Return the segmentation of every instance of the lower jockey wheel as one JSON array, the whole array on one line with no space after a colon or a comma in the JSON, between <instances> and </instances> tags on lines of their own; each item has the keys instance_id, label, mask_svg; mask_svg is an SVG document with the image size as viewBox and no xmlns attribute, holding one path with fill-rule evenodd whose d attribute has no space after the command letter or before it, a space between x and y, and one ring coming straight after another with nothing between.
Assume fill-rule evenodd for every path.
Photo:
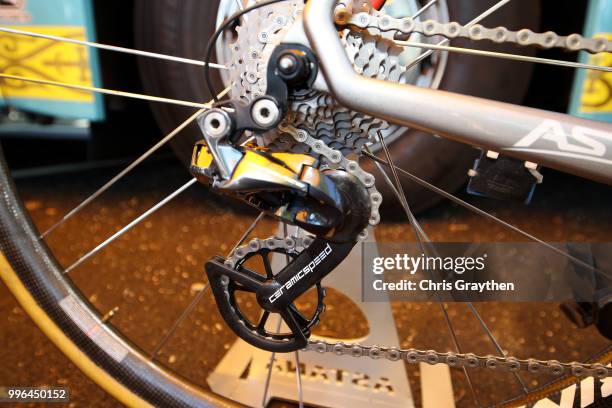
<instances>
[{"instance_id":1,"label":"lower jockey wheel","mask_svg":"<svg viewBox=\"0 0 612 408\"><path fill-rule=\"evenodd\" d=\"M324 304L325 290L319 281L312 290L304 294L295 302L277 313L263 309L257 301L250 301L256 298L257 290L273 280L278 271L273 271L272 255L286 257L290 264L298 255L297 251L280 248L272 249L262 248L246 254L240 258L233 268L220 258L208 262L206 267L210 282L221 313L228 325L244 340L255 346L274 352L290 352L306 347L311 330L317 323L325 308ZM278 315L286 327L279 323Z\"/></svg>"}]
</instances>

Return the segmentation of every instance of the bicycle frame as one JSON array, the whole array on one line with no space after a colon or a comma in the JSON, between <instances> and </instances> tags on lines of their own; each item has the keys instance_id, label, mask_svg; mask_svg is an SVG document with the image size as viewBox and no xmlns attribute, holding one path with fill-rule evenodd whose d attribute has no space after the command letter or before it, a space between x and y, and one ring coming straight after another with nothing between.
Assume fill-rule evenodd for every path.
<instances>
[{"instance_id":1,"label":"bicycle frame","mask_svg":"<svg viewBox=\"0 0 612 408\"><path fill-rule=\"evenodd\" d=\"M464 143L480 147L598 181L612 184L612 124L577 118L572 116L442 91L395 83L364 77L356 73L339 38L333 17L337 0L312 0L307 2L302 22L305 34L293 32L284 41L300 41L312 48L319 60L321 70L314 88L329 92L345 107L386 120L399 125L416 128Z\"/></svg>"}]
</instances>

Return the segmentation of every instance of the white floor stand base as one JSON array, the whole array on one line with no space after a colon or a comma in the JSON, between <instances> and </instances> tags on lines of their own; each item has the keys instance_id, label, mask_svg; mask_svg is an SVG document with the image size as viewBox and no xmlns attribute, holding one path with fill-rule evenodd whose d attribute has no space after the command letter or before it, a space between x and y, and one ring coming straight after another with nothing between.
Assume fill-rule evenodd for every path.
<instances>
[{"instance_id":1,"label":"white floor stand base","mask_svg":"<svg viewBox=\"0 0 612 408\"><path fill-rule=\"evenodd\" d=\"M393 407L412 408L414 404L405 368L402 363L385 360L374 360L364 357L339 356L330 353L300 352L301 374L304 404L326 407L349 407L354 408ZM214 392L249 406L261 406L271 353L257 349L239 339L235 342L207 380ZM330 341L358 342L372 345L376 344L399 347L399 341L389 302L361 303L361 273L362 246L358 244L344 262L323 281L325 287L331 287L347 296L360 308L368 322L370 332L367 336L357 339L324 339ZM282 354L276 353L267 401L274 398L297 401L297 392L295 366L295 353ZM455 407L442 402L453 401L449 368L435 366L436 371L432 371L433 367L428 367L427 373L436 375L435 379L428 374L429 392L423 392L429 396L434 393L447 394L446 400L441 394L436 400L428 398L426 407ZM274 256L272 267L279 271L285 261L284 256ZM373 241L373 231L369 239Z\"/></svg>"},{"instance_id":2,"label":"white floor stand base","mask_svg":"<svg viewBox=\"0 0 612 408\"><path fill-rule=\"evenodd\" d=\"M455 403L449 367L442 364L432 365L424 363L419 363L420 373L421 395L421 399L423 408L455 408Z\"/></svg>"}]
</instances>

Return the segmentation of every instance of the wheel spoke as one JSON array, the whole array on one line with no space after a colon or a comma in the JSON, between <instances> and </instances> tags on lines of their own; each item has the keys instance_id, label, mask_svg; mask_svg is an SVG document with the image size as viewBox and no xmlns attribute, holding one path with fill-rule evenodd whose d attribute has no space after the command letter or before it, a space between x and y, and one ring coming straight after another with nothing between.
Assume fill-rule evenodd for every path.
<instances>
[{"instance_id":1,"label":"wheel spoke","mask_svg":"<svg viewBox=\"0 0 612 408\"><path fill-rule=\"evenodd\" d=\"M378 132L379 141L381 145L394 178L397 197L404 208L407 216L413 229L419 246L422 252L428 254L422 241L421 237L426 240L428 244L432 244L430 240L411 210L407 201L396 167L393 163L391 155L383 136L381 132ZM500 356L504 357L503 351L495 338L478 312L470 302L466 302L471 306L470 310L478 320L482 328L489 337L493 343L498 349ZM459 345L455 331L445 306L438 298L437 302L440 306L457 352L461 354L461 349ZM480 407L480 402L476 393L469 373L464 366L464 373L476 404ZM526 393L524 382L518 375L514 373L517 380L523 387ZM437 256L434 246L428 245L428 248ZM392 182L386 177L387 183ZM430 270L430 276L433 276ZM383 170L382 173L387 175Z\"/></svg>"},{"instance_id":2,"label":"wheel spoke","mask_svg":"<svg viewBox=\"0 0 612 408\"><path fill-rule=\"evenodd\" d=\"M417 18L431 7L439 1L437 0L430 0L430 1L418 10L412 17L412 19L416 19Z\"/></svg>"},{"instance_id":3,"label":"wheel spoke","mask_svg":"<svg viewBox=\"0 0 612 408\"><path fill-rule=\"evenodd\" d=\"M520 61L575 68L608 72L612 72L612 67L603 66L581 63L543 58L513 54L480 50L474 49L435 44L431 44L416 42L395 40L394 43L401 46L414 47L425 49L440 51L446 51L465 54L505 59Z\"/></svg>"},{"instance_id":4,"label":"wheel spoke","mask_svg":"<svg viewBox=\"0 0 612 408\"><path fill-rule=\"evenodd\" d=\"M391 172L395 181L395 186L391 181L386 174L383 169L379 169L385 175L385 179L392 188L394 187L394 191L408 218L419 247L422 252L426 254L428 253L422 241L422 237L428 242L430 241L427 235L422 228L420 224L412 212L407 201L402 185L397 172L396 167L393 163L391 155L383 136L380 130L377 134L387 160L390 165ZM444 303L438 298L437 302L441 308L446 323L457 353L461 353L461 351L454 328L446 310ZM464 366L463 371L477 407L481 406L473 385L470 374ZM430 270L430 275L432 275Z\"/></svg>"},{"instance_id":5,"label":"wheel spoke","mask_svg":"<svg viewBox=\"0 0 612 408\"><path fill-rule=\"evenodd\" d=\"M238 241L230 251L226 257L227 258L231 257L236 250L245 240L256 227L257 225L265 215L264 211L260 213L247 229L243 234Z\"/></svg>"},{"instance_id":6,"label":"wheel spoke","mask_svg":"<svg viewBox=\"0 0 612 408\"><path fill-rule=\"evenodd\" d=\"M84 91L111 95L156 102L164 103L202 109L209 109L211 105L159 97L128 92L112 90L102 88L79 85L71 84L60 82L6 74L0 74L0 78L29 82L53 86L79 90Z\"/></svg>"},{"instance_id":7,"label":"wheel spoke","mask_svg":"<svg viewBox=\"0 0 612 408\"><path fill-rule=\"evenodd\" d=\"M418 243L422 251L425 251L421 238L422 237L429 241L428 237L416 219L416 218L412 212L408 203L395 166L393 164L390 152L385 141L384 137L380 131L377 133L379 141L382 147L388 163L391 163L390 167L395 183L395 192L400 203L405 211ZM392 187L393 184L384 171L382 173L386 176L386 180Z\"/></svg>"},{"instance_id":8,"label":"wheel spoke","mask_svg":"<svg viewBox=\"0 0 612 408\"><path fill-rule=\"evenodd\" d=\"M483 20L491 15L500 9L511 1L512 0L503 0L499 1L491 7L481 14L476 17L467 24L466 27L470 27L481 22Z\"/></svg>"},{"instance_id":9,"label":"wheel spoke","mask_svg":"<svg viewBox=\"0 0 612 408\"><path fill-rule=\"evenodd\" d=\"M600 270L540 239L533 235L473 205L439 188L411 173L401 168L394 166L399 173L420 185L467 209L525 237L553 251L569 260L603 276L612 278L612 275ZM367 150L362 150L363 154L368 158L385 166L390 167L388 162L377 157Z\"/></svg>"},{"instance_id":10,"label":"wheel spoke","mask_svg":"<svg viewBox=\"0 0 612 408\"><path fill-rule=\"evenodd\" d=\"M46 39L59 42L71 43L88 47L123 53L171 61L205 67L205 62L197 60L166 55L158 53L144 51L128 48L110 45L87 41L78 40L64 37L50 35L17 29L4 27L0 27L0 32L12 34ZM224 69L228 69L225 65L209 63L211 68Z\"/></svg>"},{"instance_id":11,"label":"wheel spoke","mask_svg":"<svg viewBox=\"0 0 612 408\"><path fill-rule=\"evenodd\" d=\"M88 197L49 228L40 236L43 238L60 226L79 212L85 207L96 199L135 168L137 166L149 157L173 138L195 120L201 114L206 110L204 109L200 109L187 119L171 132L143 154L122 171L114 177L99 189ZM220 94L220 98L231 89L228 87Z\"/></svg>"},{"instance_id":12,"label":"wheel spoke","mask_svg":"<svg viewBox=\"0 0 612 408\"><path fill-rule=\"evenodd\" d=\"M86 254L80 258L70 266L63 272L68 273L96 254L132 228L137 225L149 216L186 190L198 181L194 178L187 183L142 214L120 230Z\"/></svg>"},{"instance_id":13,"label":"wheel spoke","mask_svg":"<svg viewBox=\"0 0 612 408\"><path fill-rule=\"evenodd\" d=\"M296 367L295 366L296 374L297 391L298 397L298 404L299 408L303 408L304 407L303 398L302 383L301 374L301 369L299 355L299 351L295 351Z\"/></svg>"},{"instance_id":14,"label":"wheel spoke","mask_svg":"<svg viewBox=\"0 0 612 408\"><path fill-rule=\"evenodd\" d=\"M479 324L488 337L490 341L494 346L496 348L497 352L500 357L505 357L505 354L500 344L487 325L484 321L472 302L467 302L467 305L471 312L475 317L478 320ZM513 372L514 377L520 385L524 394L527 395L529 391L526 384L518 372Z\"/></svg>"},{"instance_id":15,"label":"wheel spoke","mask_svg":"<svg viewBox=\"0 0 612 408\"><path fill-rule=\"evenodd\" d=\"M170 329L166 334L156 346L150 356L150 360L154 360L155 358L161 350L167 343L174 334L178 328L183 322L192 312L195 308L204 295L207 290L209 285L207 283L200 291L192 300L181 314L178 319L174 322Z\"/></svg>"},{"instance_id":16,"label":"wheel spoke","mask_svg":"<svg viewBox=\"0 0 612 408\"><path fill-rule=\"evenodd\" d=\"M447 326L451 335L454 347L457 353L462 354L463 352L457 339L456 334L451 321L445 304L439 301L438 303L441 309ZM478 408L482 406L479 399L472 382L471 376L465 366L462 366L462 368L475 403Z\"/></svg>"},{"instance_id":17,"label":"wheel spoke","mask_svg":"<svg viewBox=\"0 0 612 408\"><path fill-rule=\"evenodd\" d=\"M262 407L265 407L266 405L272 375L273 365L275 358L275 352L272 352L270 357L268 370L264 388L264 393L262 399ZM276 333L279 333L281 328L282 318L279 316L276 329Z\"/></svg>"}]
</instances>

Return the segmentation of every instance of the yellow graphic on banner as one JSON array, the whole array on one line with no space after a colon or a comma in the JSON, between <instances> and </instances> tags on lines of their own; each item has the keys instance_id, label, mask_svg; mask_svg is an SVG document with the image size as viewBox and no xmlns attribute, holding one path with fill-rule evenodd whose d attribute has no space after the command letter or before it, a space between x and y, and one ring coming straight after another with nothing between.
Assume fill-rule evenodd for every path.
<instances>
[{"instance_id":1,"label":"yellow graphic on banner","mask_svg":"<svg viewBox=\"0 0 612 408\"><path fill-rule=\"evenodd\" d=\"M35 78L86 86L93 86L89 50L83 46L62 42L7 33L0 33L0 72L5 74ZM9 79L1 79L1 85L2 95L6 98L29 98L81 102L93 102L94 98L91 92ZM85 27L67 26L20 26L15 29L79 40L86 40Z\"/></svg>"},{"instance_id":2,"label":"yellow graphic on banner","mask_svg":"<svg viewBox=\"0 0 612 408\"><path fill-rule=\"evenodd\" d=\"M597 71L593 70L588 70L586 75L579 111L582 113L612 113L612 72ZM612 67L612 53L602 53L590 55L589 63L596 65L608 67ZM612 40L612 33L601 33L594 36L597 37Z\"/></svg>"}]
</instances>

